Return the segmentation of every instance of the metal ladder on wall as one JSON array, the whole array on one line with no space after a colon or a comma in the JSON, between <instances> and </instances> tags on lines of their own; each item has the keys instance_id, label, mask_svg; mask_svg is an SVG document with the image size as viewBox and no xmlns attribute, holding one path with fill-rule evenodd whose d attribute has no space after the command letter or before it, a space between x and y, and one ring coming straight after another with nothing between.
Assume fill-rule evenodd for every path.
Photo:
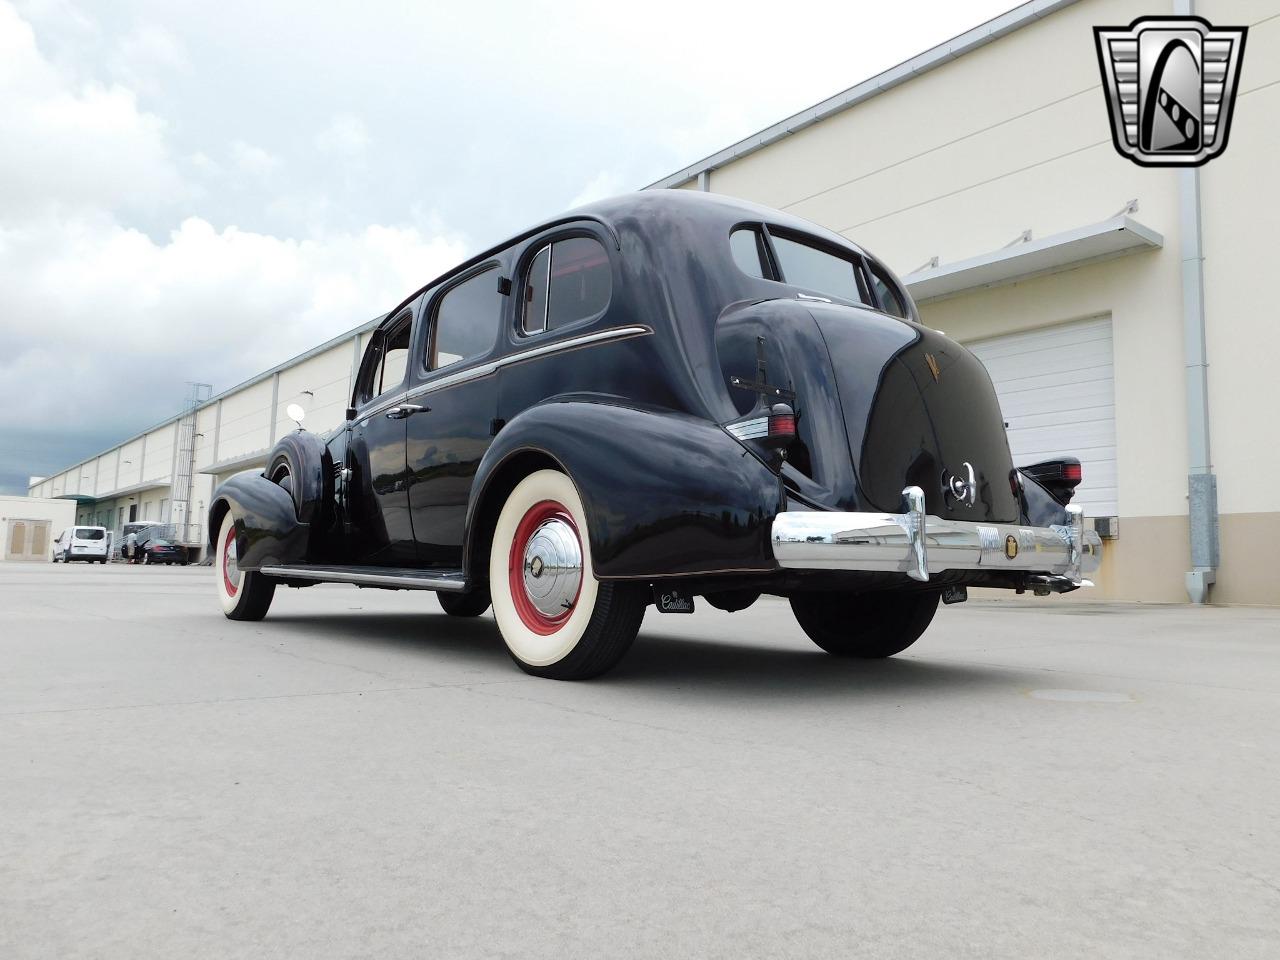
<instances>
[{"instance_id":1,"label":"metal ladder on wall","mask_svg":"<svg viewBox=\"0 0 1280 960\"><path fill-rule=\"evenodd\" d=\"M200 518L191 519L191 501L195 468L196 437L196 414L199 407L210 398L212 389L211 384L187 382L188 390L178 428L178 445L169 518L173 526L175 539L179 542L188 545L202 545L203 539Z\"/></svg>"}]
</instances>

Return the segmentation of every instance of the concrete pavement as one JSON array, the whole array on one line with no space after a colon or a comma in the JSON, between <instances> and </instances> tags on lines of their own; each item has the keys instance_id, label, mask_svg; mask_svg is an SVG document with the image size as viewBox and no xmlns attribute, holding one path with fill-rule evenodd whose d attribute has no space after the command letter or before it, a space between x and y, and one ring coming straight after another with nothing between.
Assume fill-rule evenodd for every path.
<instances>
[{"instance_id":1,"label":"concrete pavement","mask_svg":"<svg viewBox=\"0 0 1280 960\"><path fill-rule=\"evenodd\" d=\"M580 685L529 679L509 662L491 620L449 620L429 595L328 586L280 591L267 621L232 624L218 612L208 569L0 564L0 958L636 957L1280 957L1280 611L989 601L943 609L924 638L894 661L839 662L807 642L780 601L725 615L702 604L693 618L649 612L637 646L614 674Z\"/></svg>"}]
</instances>

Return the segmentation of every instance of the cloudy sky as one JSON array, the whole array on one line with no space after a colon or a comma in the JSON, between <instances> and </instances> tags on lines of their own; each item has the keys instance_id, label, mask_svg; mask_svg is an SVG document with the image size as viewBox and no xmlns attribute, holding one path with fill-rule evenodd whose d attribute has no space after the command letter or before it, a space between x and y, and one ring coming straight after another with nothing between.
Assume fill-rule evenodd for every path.
<instances>
[{"instance_id":1,"label":"cloudy sky","mask_svg":"<svg viewBox=\"0 0 1280 960\"><path fill-rule=\"evenodd\" d=\"M465 255L578 202L638 188L1014 6L1011 0L804 3L575 2L457 3L381 0L336 5L284 0L111 0L0 0L0 412L0 492L25 492L27 476L50 473L177 412L187 379L210 382L216 392L373 317Z\"/></svg>"}]
</instances>

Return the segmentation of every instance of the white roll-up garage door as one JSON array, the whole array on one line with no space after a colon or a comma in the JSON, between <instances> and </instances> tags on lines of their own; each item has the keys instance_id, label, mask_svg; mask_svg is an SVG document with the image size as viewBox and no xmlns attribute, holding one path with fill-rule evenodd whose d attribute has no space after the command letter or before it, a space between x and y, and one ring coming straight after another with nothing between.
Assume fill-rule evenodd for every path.
<instances>
[{"instance_id":1,"label":"white roll-up garage door","mask_svg":"<svg viewBox=\"0 0 1280 960\"><path fill-rule=\"evenodd\" d=\"M1114 383L1111 317L1107 317L982 340L966 344L986 366L992 378L1008 428L1011 451L1015 465L1026 465L1060 456L1077 456L1082 464L1083 480L1073 501L1082 506L1087 516L1118 516Z\"/></svg>"}]
</instances>

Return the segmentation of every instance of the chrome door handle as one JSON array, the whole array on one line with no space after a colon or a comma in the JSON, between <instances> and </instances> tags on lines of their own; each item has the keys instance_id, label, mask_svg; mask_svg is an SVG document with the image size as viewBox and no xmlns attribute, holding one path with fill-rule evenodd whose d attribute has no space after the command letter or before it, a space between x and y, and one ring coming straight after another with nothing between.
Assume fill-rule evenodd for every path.
<instances>
[{"instance_id":1,"label":"chrome door handle","mask_svg":"<svg viewBox=\"0 0 1280 960\"><path fill-rule=\"evenodd\" d=\"M422 412L429 412L429 408L424 406L412 404L402 404L392 408L385 414L388 419L403 419L415 413Z\"/></svg>"}]
</instances>

